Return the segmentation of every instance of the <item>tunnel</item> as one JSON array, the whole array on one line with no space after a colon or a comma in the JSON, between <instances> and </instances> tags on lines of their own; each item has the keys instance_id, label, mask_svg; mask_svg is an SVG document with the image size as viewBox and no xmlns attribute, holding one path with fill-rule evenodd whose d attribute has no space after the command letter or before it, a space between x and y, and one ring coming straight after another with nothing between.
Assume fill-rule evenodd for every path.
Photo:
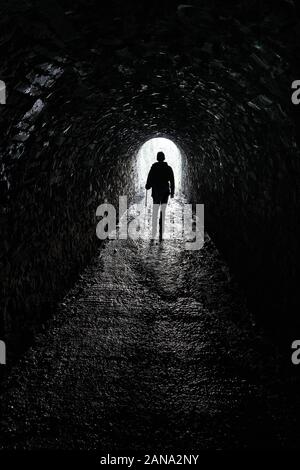
<instances>
[{"instance_id":1,"label":"tunnel","mask_svg":"<svg viewBox=\"0 0 300 470\"><path fill-rule=\"evenodd\" d=\"M81 280L94 279L88 268L107 250L116 271L119 251L114 262L109 243L100 241L95 234L97 222L96 209L103 201L118 206L118 196L126 195L131 204L142 191L146 173L139 157L150 141L158 146L168 143L166 155L173 144L181 159L178 164L179 186L188 203L204 204L207 249L211 254L209 272L230 280L229 290L233 289L243 307L229 307L231 321L250 323L265 339L258 354L269 357L265 351L289 347L299 328L299 181L300 169L297 109L291 102L291 84L297 74L299 6L287 1L234 1L229 4L216 0L191 0L188 5L177 1L143 2L114 0L109 2L56 0L3 2L0 22L3 39L0 46L6 59L1 63L1 77L7 84L7 104L1 108L1 247L1 339L6 341L7 363L18 364L55 317L59 327L60 309L66 295L85 298ZM200 251L186 283L198 286L205 264ZM212 311L223 295L217 288L215 293L200 294L204 307ZM158 260L172 270L177 268L160 251ZM247 347L255 349L256 340L247 338ZM264 441L271 446L277 441L275 436ZM289 368L278 351L286 375ZM223 435L221 447L229 445ZM123 446L130 446L125 435ZM203 411L205 426L209 420ZM175 295L167 291L166 299Z\"/></svg>"}]
</instances>

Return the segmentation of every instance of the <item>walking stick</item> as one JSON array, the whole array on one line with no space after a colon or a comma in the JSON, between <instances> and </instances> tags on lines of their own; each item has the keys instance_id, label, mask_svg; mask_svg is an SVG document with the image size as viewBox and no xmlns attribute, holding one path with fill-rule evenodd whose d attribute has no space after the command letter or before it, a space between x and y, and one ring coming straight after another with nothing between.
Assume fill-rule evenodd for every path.
<instances>
[{"instance_id":1,"label":"walking stick","mask_svg":"<svg viewBox=\"0 0 300 470\"><path fill-rule=\"evenodd\" d=\"M144 224L144 230L146 233L147 229L147 188L146 190L145 205L145 209Z\"/></svg>"}]
</instances>

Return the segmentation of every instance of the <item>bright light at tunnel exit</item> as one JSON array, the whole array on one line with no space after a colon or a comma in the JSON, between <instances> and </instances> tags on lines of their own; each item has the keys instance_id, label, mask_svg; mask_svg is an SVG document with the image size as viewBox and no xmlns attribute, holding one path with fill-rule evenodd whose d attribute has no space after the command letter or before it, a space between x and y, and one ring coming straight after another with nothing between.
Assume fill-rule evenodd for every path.
<instances>
[{"instance_id":1,"label":"bright light at tunnel exit","mask_svg":"<svg viewBox=\"0 0 300 470\"><path fill-rule=\"evenodd\" d=\"M165 155L165 160L173 169L175 181L175 192L181 189L182 167L182 161L181 154L177 146L170 140L166 138L152 138L142 145L137 155L138 188L142 190L145 186L148 174L152 164L156 162L157 152L162 151Z\"/></svg>"}]
</instances>

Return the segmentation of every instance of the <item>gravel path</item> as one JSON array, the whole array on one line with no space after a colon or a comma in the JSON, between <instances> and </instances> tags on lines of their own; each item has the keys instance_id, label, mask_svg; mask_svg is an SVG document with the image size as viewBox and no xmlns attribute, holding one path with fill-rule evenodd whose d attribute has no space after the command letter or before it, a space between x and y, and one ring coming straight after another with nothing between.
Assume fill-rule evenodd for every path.
<instances>
[{"instance_id":1,"label":"gravel path","mask_svg":"<svg viewBox=\"0 0 300 470\"><path fill-rule=\"evenodd\" d=\"M202 449L225 449L249 447L275 447L296 445L299 435L289 435L294 413L285 389L273 344L261 334L253 324L243 298L232 281L228 269L208 236L200 251L186 251L181 240L150 244L148 240L128 240L108 242L59 306L55 317L50 320L31 348L13 369L4 386L1 399L1 433L0 448L35 449L87 449L109 453L126 451L137 452L196 452Z\"/></svg>"}]
</instances>

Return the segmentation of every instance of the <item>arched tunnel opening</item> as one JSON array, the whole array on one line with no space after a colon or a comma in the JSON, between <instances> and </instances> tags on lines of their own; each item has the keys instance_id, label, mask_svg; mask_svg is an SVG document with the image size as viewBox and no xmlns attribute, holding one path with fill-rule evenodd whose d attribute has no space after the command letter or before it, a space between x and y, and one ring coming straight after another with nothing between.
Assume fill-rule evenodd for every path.
<instances>
[{"instance_id":1,"label":"arched tunnel opening","mask_svg":"<svg viewBox=\"0 0 300 470\"><path fill-rule=\"evenodd\" d=\"M142 145L139 150L137 156L137 191L142 191L144 192L148 174L152 165L156 160L157 152L163 152L165 155L167 163L169 163L173 170L176 183L176 188L177 192L181 192L183 183L182 180L182 174L184 174L186 162L183 159L180 151L173 141L164 137L157 137L149 140Z\"/></svg>"},{"instance_id":2,"label":"arched tunnel opening","mask_svg":"<svg viewBox=\"0 0 300 470\"><path fill-rule=\"evenodd\" d=\"M297 109L291 103L290 85L299 71L293 61L299 52L296 40L300 9L291 2L279 1L250 2L236 1L230 6L218 1L162 2L112 1L104 6L92 0L27 2L5 4L0 21L4 39L0 45L7 58L1 66L1 77L7 85L7 104L1 107L1 258L0 339L6 342L7 367L3 370L3 413L7 417L9 404L16 399L16 423L26 430L19 442L12 429L3 429L1 447L38 448L54 446L61 438L62 448L99 449L107 437L111 450L131 449L133 432L139 431L134 445L140 451L142 440L148 437L152 451L162 438L168 449L208 448L297 446L294 424L284 424L284 417L300 411L295 384L299 384L290 361L290 346L299 328L299 180L300 170ZM118 208L119 196L126 195L130 204L139 196L144 198L146 177L158 151L163 151L174 172L177 195L183 193L187 203L204 204L206 241L203 249L191 254L171 244L149 246L139 242L118 245L116 240L101 242L96 236L98 204L109 203ZM66 427L72 438L48 423L44 439L28 437L32 425L43 430L43 419L37 423L29 408L38 409L35 399L26 394L35 379L46 402L40 405L50 417L52 405L67 415L73 428ZM110 389L104 413L95 391L88 396L101 419L95 424L75 384L78 373L88 384L99 374ZM71 404L56 401L44 377L55 376L77 389L75 403L86 426L78 422ZM9 387L19 373L25 386L16 398ZM169 413L179 432L174 438L166 431ZM282 399L293 403L293 409L276 410ZM261 417L262 430L255 435L257 412ZM133 428L125 428L121 407ZM148 381L147 374L157 378L157 389ZM121 395L126 379L133 389ZM67 361L68 377L61 375L61 367ZM195 388L185 388L184 374ZM56 360L50 350L56 351L60 369L55 369ZM158 425L159 409L166 425ZM222 429L211 438L209 429ZM185 428L193 435L189 445ZM107 430L111 421L115 426L111 434ZM187 416L195 410L195 422ZM141 409L135 413L130 401ZM64 357L64 342L70 359ZM130 366L121 366L130 357ZM99 433L103 424L103 441Z\"/></svg>"}]
</instances>

